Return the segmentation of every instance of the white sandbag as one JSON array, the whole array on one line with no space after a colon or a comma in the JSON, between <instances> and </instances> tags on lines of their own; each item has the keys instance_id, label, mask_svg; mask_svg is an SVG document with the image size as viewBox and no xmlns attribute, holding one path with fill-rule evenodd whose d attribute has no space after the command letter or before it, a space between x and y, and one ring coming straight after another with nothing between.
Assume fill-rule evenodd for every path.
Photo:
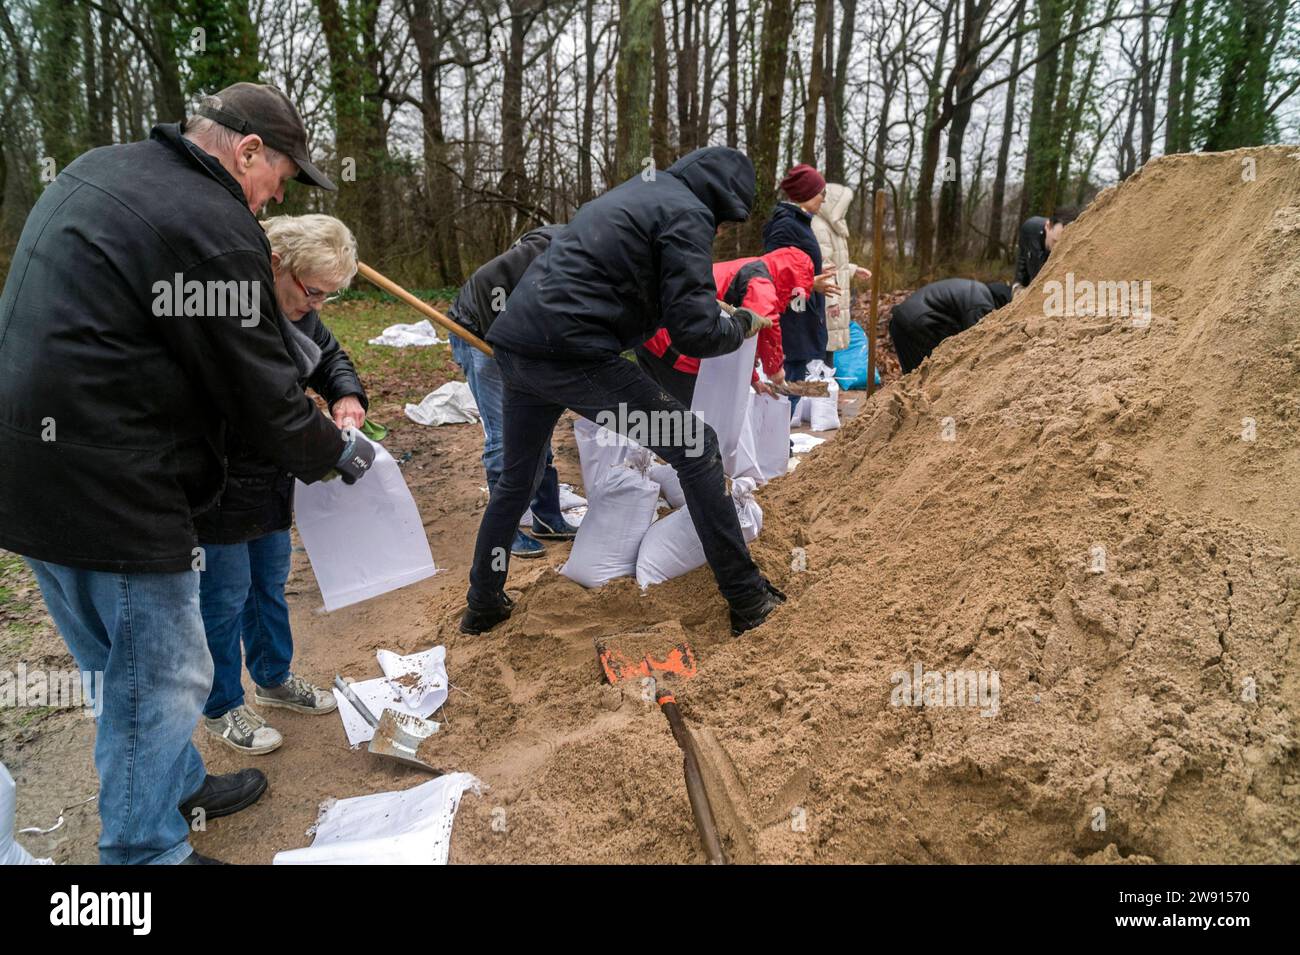
<instances>
[{"instance_id":1,"label":"white sandbag","mask_svg":"<svg viewBox=\"0 0 1300 955\"><path fill-rule=\"evenodd\" d=\"M430 393L418 404L408 403L403 410L410 420L425 426L438 426L446 424L472 423L480 420L480 413L472 393L466 383L461 381L449 381Z\"/></svg>"},{"instance_id":2,"label":"white sandbag","mask_svg":"<svg viewBox=\"0 0 1300 955\"><path fill-rule=\"evenodd\" d=\"M0 761L0 865L29 865L38 863L15 839L16 797L16 786L6 766Z\"/></svg>"},{"instance_id":3,"label":"white sandbag","mask_svg":"<svg viewBox=\"0 0 1300 955\"><path fill-rule=\"evenodd\" d=\"M807 425L809 421L810 398L801 396L793 406L790 419L790 427L795 428Z\"/></svg>"},{"instance_id":4,"label":"white sandbag","mask_svg":"<svg viewBox=\"0 0 1300 955\"><path fill-rule=\"evenodd\" d=\"M395 324L384 329L380 336L369 340L369 345L395 347L425 347L442 343L447 341L439 338L436 329L428 319L412 324Z\"/></svg>"},{"instance_id":5,"label":"white sandbag","mask_svg":"<svg viewBox=\"0 0 1300 955\"><path fill-rule=\"evenodd\" d=\"M757 442L752 413L752 399L755 394L751 391L746 397L746 410L741 432L732 461L731 470L726 472L731 478L751 478L758 486L767 483L758 462Z\"/></svg>"},{"instance_id":6,"label":"white sandbag","mask_svg":"<svg viewBox=\"0 0 1300 955\"><path fill-rule=\"evenodd\" d=\"M685 503L685 497L681 487L680 479L671 465L664 463L652 465L648 470L649 477L659 485L662 496L672 508L682 507Z\"/></svg>"},{"instance_id":7,"label":"white sandbag","mask_svg":"<svg viewBox=\"0 0 1300 955\"><path fill-rule=\"evenodd\" d=\"M705 553L687 507L683 507L653 524L644 535L636 562L636 575L638 584L643 590L652 584L663 583L706 564ZM739 478L732 481L731 494L745 542L752 542L760 533L762 521L762 511L753 495L756 484L751 478Z\"/></svg>"},{"instance_id":8,"label":"white sandbag","mask_svg":"<svg viewBox=\"0 0 1300 955\"><path fill-rule=\"evenodd\" d=\"M643 467L614 466L604 478L587 489L588 510L578 529L570 555L560 573L588 588L599 587L613 578L634 575L641 541L654 519L660 494L659 485L649 478ZM649 452L638 449L646 458L637 462L648 465Z\"/></svg>"},{"instance_id":9,"label":"white sandbag","mask_svg":"<svg viewBox=\"0 0 1300 955\"><path fill-rule=\"evenodd\" d=\"M836 430L840 427L838 408L839 387L834 377L834 370L821 361L814 361L809 363L809 380L819 380L827 382L828 394L824 397L813 397L805 399L809 402L809 428L814 431Z\"/></svg>"},{"instance_id":10,"label":"white sandbag","mask_svg":"<svg viewBox=\"0 0 1300 955\"><path fill-rule=\"evenodd\" d=\"M396 462L383 446L375 443L375 460L368 474L351 486L338 479L310 484L296 483L295 519L328 612L433 576L437 572L419 511Z\"/></svg>"},{"instance_id":11,"label":"white sandbag","mask_svg":"<svg viewBox=\"0 0 1300 955\"><path fill-rule=\"evenodd\" d=\"M630 451L638 447L634 442L587 419L580 417L573 422L574 435L579 455L585 494L590 498L596 485L609 474L610 469L622 463Z\"/></svg>"},{"instance_id":12,"label":"white sandbag","mask_svg":"<svg viewBox=\"0 0 1300 955\"><path fill-rule=\"evenodd\" d=\"M334 800L324 804L312 831L314 836L311 846L276 853L272 865L447 865L454 819L465 791L482 794L484 787L480 780L468 773L458 772L446 774L405 790Z\"/></svg>"},{"instance_id":13,"label":"white sandbag","mask_svg":"<svg viewBox=\"0 0 1300 955\"><path fill-rule=\"evenodd\" d=\"M744 340L737 350L729 354L701 360L691 407L692 411L713 428L716 433L726 474L730 476L735 474L737 448L743 436L745 418L748 408L747 396L754 367L757 342L757 335Z\"/></svg>"},{"instance_id":14,"label":"white sandbag","mask_svg":"<svg viewBox=\"0 0 1300 955\"><path fill-rule=\"evenodd\" d=\"M762 395L754 393L751 398L749 418L753 436L755 454L759 471L766 482L787 473L790 454L790 417L787 413L789 404L787 398Z\"/></svg>"}]
</instances>

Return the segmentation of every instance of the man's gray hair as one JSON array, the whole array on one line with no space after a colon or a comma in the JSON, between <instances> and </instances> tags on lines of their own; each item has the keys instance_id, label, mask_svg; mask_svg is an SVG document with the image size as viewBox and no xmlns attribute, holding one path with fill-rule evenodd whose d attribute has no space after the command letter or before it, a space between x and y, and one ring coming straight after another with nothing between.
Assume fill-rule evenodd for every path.
<instances>
[{"instance_id":1,"label":"man's gray hair","mask_svg":"<svg viewBox=\"0 0 1300 955\"><path fill-rule=\"evenodd\" d=\"M196 114L187 118L182 128L182 135L196 145L210 153L230 152L245 135L208 117ZM269 161L283 160L292 163L293 159L263 143ZM203 104L221 109L221 101L219 97L210 96L203 98Z\"/></svg>"}]
</instances>

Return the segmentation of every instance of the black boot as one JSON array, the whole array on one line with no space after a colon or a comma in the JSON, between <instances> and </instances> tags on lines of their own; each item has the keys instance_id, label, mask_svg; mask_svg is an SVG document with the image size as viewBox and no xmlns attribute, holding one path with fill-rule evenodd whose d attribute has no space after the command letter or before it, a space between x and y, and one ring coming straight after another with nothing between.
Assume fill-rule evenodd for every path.
<instances>
[{"instance_id":1,"label":"black boot","mask_svg":"<svg viewBox=\"0 0 1300 955\"><path fill-rule=\"evenodd\" d=\"M503 592L500 596L500 603L484 608L475 608L468 605L462 617L459 628L461 633L472 635L477 635L493 628L510 617L514 604L512 599Z\"/></svg>"},{"instance_id":2,"label":"black boot","mask_svg":"<svg viewBox=\"0 0 1300 955\"><path fill-rule=\"evenodd\" d=\"M751 597L743 601L731 604L730 609L730 621L732 634L737 636L746 631L757 627L765 621L772 611L785 602L785 595L774 587L764 578L762 582L763 588Z\"/></svg>"},{"instance_id":3,"label":"black boot","mask_svg":"<svg viewBox=\"0 0 1300 955\"><path fill-rule=\"evenodd\" d=\"M227 865L227 863L208 856L202 855L194 851L179 864L186 865Z\"/></svg>"},{"instance_id":4,"label":"black boot","mask_svg":"<svg viewBox=\"0 0 1300 955\"><path fill-rule=\"evenodd\" d=\"M188 822L193 821L195 811L202 809L205 818L209 819L222 817L241 811L256 802L267 788L267 777L258 769L245 769L233 773L218 775L207 775L200 790L180 805L179 809Z\"/></svg>"}]
</instances>

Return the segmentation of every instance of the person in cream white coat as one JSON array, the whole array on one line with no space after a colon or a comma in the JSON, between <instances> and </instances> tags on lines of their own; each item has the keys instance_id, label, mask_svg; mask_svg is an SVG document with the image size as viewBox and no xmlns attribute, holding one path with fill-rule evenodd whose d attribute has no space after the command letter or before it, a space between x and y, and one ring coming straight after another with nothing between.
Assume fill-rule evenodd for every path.
<instances>
[{"instance_id":1,"label":"person in cream white coat","mask_svg":"<svg viewBox=\"0 0 1300 955\"><path fill-rule=\"evenodd\" d=\"M840 184L828 183L825 188L825 200L812 220L812 229L821 249L824 270L834 270L838 291L828 294L825 303L825 313L828 336L827 349L829 354L849 347L852 289L851 283L854 278L870 280L871 272L850 262L849 243L850 234L846 219L854 194L853 189ZM830 364L833 360L828 353L826 360Z\"/></svg>"}]
</instances>

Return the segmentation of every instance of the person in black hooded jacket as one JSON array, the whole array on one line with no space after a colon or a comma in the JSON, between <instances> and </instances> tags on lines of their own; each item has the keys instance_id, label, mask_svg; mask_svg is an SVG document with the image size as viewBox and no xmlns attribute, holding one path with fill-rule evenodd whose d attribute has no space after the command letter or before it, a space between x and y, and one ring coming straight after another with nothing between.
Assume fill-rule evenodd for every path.
<instances>
[{"instance_id":1,"label":"person in black hooded jacket","mask_svg":"<svg viewBox=\"0 0 1300 955\"><path fill-rule=\"evenodd\" d=\"M649 169L581 207L570 223L531 264L488 333L505 385L504 466L480 526L461 631L478 634L509 617L511 602L504 592L512 535L542 468L551 431L566 408L603 425L612 418L621 434L654 421L675 423L650 448L673 466L680 478L690 514L722 594L730 604L733 633L761 624L781 598L752 562L728 494L716 434L685 407L620 355L665 326L682 352L701 358L729 353L771 321L740 308L733 316L719 312L712 272L712 245L720 224L747 219L755 196L754 166L742 152L721 146L693 151L664 171Z\"/></svg>"},{"instance_id":2,"label":"person in black hooded jacket","mask_svg":"<svg viewBox=\"0 0 1300 955\"><path fill-rule=\"evenodd\" d=\"M920 365L942 340L973 326L989 313L1007 304L1013 296L1010 287L1004 282L984 283L966 278L948 278L922 287L892 309L889 325L889 331L904 373L910 372Z\"/></svg>"}]
</instances>

